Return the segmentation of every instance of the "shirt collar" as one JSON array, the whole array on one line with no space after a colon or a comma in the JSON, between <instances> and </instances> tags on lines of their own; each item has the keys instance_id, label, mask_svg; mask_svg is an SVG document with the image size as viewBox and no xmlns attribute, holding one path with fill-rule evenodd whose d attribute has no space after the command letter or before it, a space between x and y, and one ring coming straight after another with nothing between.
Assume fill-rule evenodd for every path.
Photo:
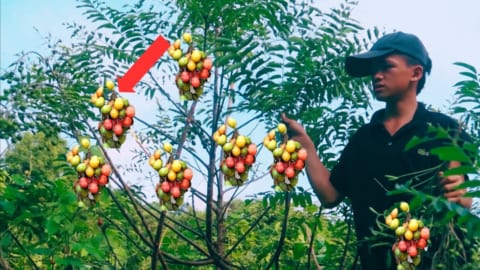
<instances>
[{"instance_id":1,"label":"shirt collar","mask_svg":"<svg viewBox=\"0 0 480 270\"><path fill-rule=\"evenodd\" d=\"M415 112L414 116L410 123L414 123L423 120L428 112L424 103L420 102L418 102L417 108ZM385 109L380 109L374 113L371 119L370 124L375 125L383 125L383 124Z\"/></svg>"}]
</instances>

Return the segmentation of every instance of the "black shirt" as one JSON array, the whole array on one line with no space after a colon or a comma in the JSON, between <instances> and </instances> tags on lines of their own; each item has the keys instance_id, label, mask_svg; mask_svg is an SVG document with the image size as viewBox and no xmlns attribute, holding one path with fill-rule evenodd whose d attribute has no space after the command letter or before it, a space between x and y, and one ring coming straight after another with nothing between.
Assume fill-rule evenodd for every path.
<instances>
[{"instance_id":1,"label":"black shirt","mask_svg":"<svg viewBox=\"0 0 480 270\"><path fill-rule=\"evenodd\" d=\"M469 137L463 132L459 130L459 125L455 120L443 114L427 110L424 104L419 103L413 119L391 136L385 128L383 122L385 109L375 112L370 122L359 129L352 137L342 153L338 163L331 172L330 180L338 192L350 198L353 211L357 237L360 242L371 235L371 230L379 228L374 228L377 216L370 208L371 207L381 214L395 203L406 198L387 196L388 191L394 190L395 184L412 179L412 173L428 170L426 174L418 175L413 181L421 181L438 174L439 171L445 169L437 157L429 153L429 149L440 145L446 142L441 140L431 141L405 151L406 144L415 136L421 138L426 137L429 125L442 127L452 134L460 133L463 138ZM380 248L372 252L367 244L359 246L359 251L363 269L385 269L385 252L391 252L390 248ZM400 176L410 174L394 181L388 180L386 176ZM436 193L430 183L432 193Z\"/></svg>"}]
</instances>

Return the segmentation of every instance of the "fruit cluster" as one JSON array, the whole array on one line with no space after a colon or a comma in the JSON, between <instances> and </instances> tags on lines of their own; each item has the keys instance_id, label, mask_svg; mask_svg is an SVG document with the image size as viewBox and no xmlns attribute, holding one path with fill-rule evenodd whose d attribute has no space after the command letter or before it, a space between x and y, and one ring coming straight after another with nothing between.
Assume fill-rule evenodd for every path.
<instances>
[{"instance_id":1,"label":"fruit cluster","mask_svg":"<svg viewBox=\"0 0 480 270\"><path fill-rule=\"evenodd\" d=\"M162 150L158 149L149 157L149 164L153 169L157 171L160 177L160 181L156 186L155 190L160 202L161 211L172 210L178 209L183 203L184 193L187 192L191 185L191 181L193 177L193 173L192 169L188 168L186 162L178 159L173 159L172 150L172 145L169 143L164 143L163 148L164 151L169 154L168 160L164 163L162 159Z\"/></svg>"},{"instance_id":2,"label":"fruit cluster","mask_svg":"<svg viewBox=\"0 0 480 270\"><path fill-rule=\"evenodd\" d=\"M203 86L210 76L210 71L213 64L212 59L208 58L205 52L195 48L192 43L192 37L190 33L184 33L182 39L188 44L188 48L185 53L183 51L181 47L182 43L180 39L178 39L169 47L168 52L171 57L178 62L179 70L175 77L175 82L179 91L181 99L188 100L197 100L203 92Z\"/></svg>"},{"instance_id":3,"label":"fruit cluster","mask_svg":"<svg viewBox=\"0 0 480 270\"><path fill-rule=\"evenodd\" d=\"M226 133L227 129L226 125L221 125L217 131L213 135L213 139L223 150L223 158L220 164L224 177L226 185L239 186L243 185L248 178L248 173L256 158L257 148L256 144L251 141L250 137L244 135L240 135L236 128L237 124L234 118L228 117L227 122L228 126L234 129L231 138L227 139Z\"/></svg>"},{"instance_id":4,"label":"fruit cluster","mask_svg":"<svg viewBox=\"0 0 480 270\"><path fill-rule=\"evenodd\" d=\"M401 202L398 208L396 207L386 216L385 221L388 227L394 231L397 238L396 242L392 246L392 250L396 260L398 270L413 270L420 264L422 251L426 250L430 236L430 231L421 220L411 217L409 210L409 204L406 202ZM401 220L403 217L403 223Z\"/></svg>"},{"instance_id":5,"label":"fruit cluster","mask_svg":"<svg viewBox=\"0 0 480 270\"><path fill-rule=\"evenodd\" d=\"M135 109L131 104L130 106L128 99L120 97L113 91L114 87L113 81L108 80L105 85L105 88L112 91L107 101L104 96L104 87L99 87L91 97L91 100L95 107L99 108L102 115L102 119L98 125L98 129L105 147L110 148L119 148L125 141L127 132L134 123Z\"/></svg>"},{"instance_id":6,"label":"fruit cluster","mask_svg":"<svg viewBox=\"0 0 480 270\"><path fill-rule=\"evenodd\" d=\"M273 153L274 162L270 167L270 173L274 181L275 190L280 191L289 191L293 189L298 182L298 174L304 169L307 156L307 151L303 148L299 142L289 139L287 133L287 128L285 124L281 123L277 125L277 130L274 129L269 132L263 141L265 147ZM277 144L276 138L277 132L283 137L283 141Z\"/></svg>"},{"instance_id":7,"label":"fruit cluster","mask_svg":"<svg viewBox=\"0 0 480 270\"><path fill-rule=\"evenodd\" d=\"M92 153L90 146L90 141L86 138L82 138L80 141L80 145L75 145L67 154L67 161L74 167L77 172L78 178L74 184L74 189L78 197L80 202L86 201L95 202L98 194L102 191L100 190L107 185L109 181L109 177L111 173L111 167L105 161L104 157L99 154L96 155Z\"/></svg>"}]
</instances>

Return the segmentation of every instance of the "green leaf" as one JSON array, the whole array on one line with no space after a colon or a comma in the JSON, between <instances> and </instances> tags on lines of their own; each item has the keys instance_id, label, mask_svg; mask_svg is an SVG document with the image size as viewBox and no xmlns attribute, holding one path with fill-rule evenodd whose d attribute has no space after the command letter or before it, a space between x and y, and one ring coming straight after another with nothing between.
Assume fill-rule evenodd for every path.
<instances>
[{"instance_id":1,"label":"green leaf","mask_svg":"<svg viewBox=\"0 0 480 270\"><path fill-rule=\"evenodd\" d=\"M458 166L460 167L450 168L444 171L444 176L457 175L464 175L468 174L477 173L477 171L474 167L470 166Z\"/></svg>"},{"instance_id":2,"label":"green leaf","mask_svg":"<svg viewBox=\"0 0 480 270\"><path fill-rule=\"evenodd\" d=\"M431 154L437 155L441 161L456 161L460 162L471 163L470 159L464 152L461 148L454 146L441 146L443 147L438 147L431 150Z\"/></svg>"}]
</instances>

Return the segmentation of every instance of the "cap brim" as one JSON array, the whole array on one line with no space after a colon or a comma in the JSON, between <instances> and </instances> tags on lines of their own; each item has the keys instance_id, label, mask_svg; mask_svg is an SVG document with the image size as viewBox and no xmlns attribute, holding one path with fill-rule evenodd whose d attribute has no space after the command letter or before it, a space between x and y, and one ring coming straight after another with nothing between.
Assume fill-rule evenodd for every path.
<instances>
[{"instance_id":1,"label":"cap brim","mask_svg":"<svg viewBox=\"0 0 480 270\"><path fill-rule=\"evenodd\" d=\"M361 77L371 75L371 66L374 60L379 59L377 58L383 57L393 52L393 50L375 50L355 55L349 56L345 59L345 69L348 74L354 77Z\"/></svg>"}]
</instances>

